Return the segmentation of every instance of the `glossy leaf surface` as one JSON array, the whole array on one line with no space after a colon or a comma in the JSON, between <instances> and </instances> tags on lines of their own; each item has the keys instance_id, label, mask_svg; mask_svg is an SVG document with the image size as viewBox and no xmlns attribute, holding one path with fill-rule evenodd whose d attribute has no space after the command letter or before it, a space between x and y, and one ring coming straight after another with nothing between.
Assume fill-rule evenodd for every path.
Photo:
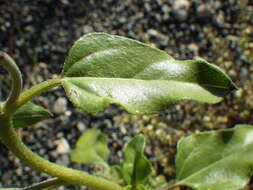
<instances>
[{"instance_id":1,"label":"glossy leaf surface","mask_svg":"<svg viewBox=\"0 0 253 190\"><path fill-rule=\"evenodd\" d=\"M177 176L176 180L178 185L186 185L198 190L237 190L243 188L249 181L252 175L253 161L253 126L245 125L238 125L232 129L221 130L209 132L205 132L197 134L181 139L178 145L178 151L176 159Z\"/></svg>"},{"instance_id":2,"label":"glossy leaf surface","mask_svg":"<svg viewBox=\"0 0 253 190\"><path fill-rule=\"evenodd\" d=\"M150 162L145 156L143 152L144 151L145 143L145 139L143 135L138 135L133 138L127 145L124 151L124 160L122 164L120 165L114 166L113 170L117 172L119 177L126 183L124 184L135 186L139 185L139 187L142 187L142 183L144 186L145 184L148 180L152 172L152 166Z\"/></svg>"},{"instance_id":3,"label":"glossy leaf surface","mask_svg":"<svg viewBox=\"0 0 253 190\"><path fill-rule=\"evenodd\" d=\"M40 121L50 118L52 115L49 111L42 107L34 104L32 102L28 102L19 108L17 110L14 114L13 119L13 126L16 128L20 128L32 125Z\"/></svg>"},{"instance_id":4,"label":"glossy leaf surface","mask_svg":"<svg viewBox=\"0 0 253 190\"><path fill-rule=\"evenodd\" d=\"M87 131L79 138L77 142L76 147L71 154L71 160L75 162L86 164L98 164L96 163L107 165L107 162L109 155L110 152L107 146L108 142L108 140L107 136L96 129L92 129Z\"/></svg>"},{"instance_id":5,"label":"glossy leaf surface","mask_svg":"<svg viewBox=\"0 0 253 190\"><path fill-rule=\"evenodd\" d=\"M221 98L235 88L234 84L231 81L219 68L202 60L187 60L183 61L175 60L165 52L140 42L126 38L102 33L93 33L84 36L74 43L65 62L64 69L62 75L62 83L70 100L78 107L87 112L94 113L102 110L112 103L118 104L124 107L128 112L138 114L153 113L157 113L165 109L170 105L182 100L189 99L195 100L200 102L215 103L221 100Z\"/></svg>"}]
</instances>

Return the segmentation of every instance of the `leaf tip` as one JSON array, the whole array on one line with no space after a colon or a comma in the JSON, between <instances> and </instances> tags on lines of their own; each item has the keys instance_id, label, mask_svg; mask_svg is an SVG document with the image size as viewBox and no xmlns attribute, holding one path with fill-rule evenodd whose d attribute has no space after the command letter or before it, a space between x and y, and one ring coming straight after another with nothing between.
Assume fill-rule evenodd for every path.
<instances>
[{"instance_id":1,"label":"leaf tip","mask_svg":"<svg viewBox=\"0 0 253 190\"><path fill-rule=\"evenodd\" d=\"M239 86L238 88L237 85L233 82L232 81L229 89L232 93L232 91L236 91L239 90Z\"/></svg>"}]
</instances>

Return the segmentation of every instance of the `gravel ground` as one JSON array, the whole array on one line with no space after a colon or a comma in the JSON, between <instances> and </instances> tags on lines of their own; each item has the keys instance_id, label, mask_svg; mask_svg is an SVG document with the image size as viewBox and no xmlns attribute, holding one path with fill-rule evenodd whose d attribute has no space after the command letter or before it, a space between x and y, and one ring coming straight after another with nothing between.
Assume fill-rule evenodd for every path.
<instances>
[{"instance_id":1,"label":"gravel ground","mask_svg":"<svg viewBox=\"0 0 253 190\"><path fill-rule=\"evenodd\" d=\"M175 146L178 139L193 132L212 129L232 127L238 123L246 123L253 124L253 88L252 84L253 60L252 52L253 48L253 3L249 0L213 0L123 0L88 0L84 1L64 0L0 0L0 49L7 52L14 57L24 74L25 89L41 81L59 75L68 49L74 41L84 34L97 31L121 35L139 40L153 45L164 50L177 59L189 59L200 57L218 65L226 71L241 89L225 98L224 102L214 105L202 105L192 102L183 102L155 116L130 116L117 106L110 106L105 112L92 115L82 113L71 105L64 97L63 89L54 89L38 97L35 101L53 111L54 118L25 129L18 130L24 141L31 149L50 161L80 169L85 169L83 165L71 163L68 154L77 139L86 128L98 128L109 135L113 155L110 159L111 164L117 163L122 156L121 148L130 137L141 132L147 135L148 141L147 154L153 162L160 178L170 180L175 174L174 164ZM0 186L8 187L12 186L23 187L47 178L48 176L38 173L24 165L10 153L0 143ZM8 81L4 80L6 73L1 69L0 85L8 88ZM0 88L0 98L4 100L6 92ZM67 187L63 189L86 189L78 187Z\"/></svg>"}]
</instances>

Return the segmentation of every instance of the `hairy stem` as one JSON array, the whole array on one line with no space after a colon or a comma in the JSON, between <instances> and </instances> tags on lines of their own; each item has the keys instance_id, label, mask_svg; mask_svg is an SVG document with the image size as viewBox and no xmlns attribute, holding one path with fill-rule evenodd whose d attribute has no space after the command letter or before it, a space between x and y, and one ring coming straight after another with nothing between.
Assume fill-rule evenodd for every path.
<instances>
[{"instance_id":1,"label":"hairy stem","mask_svg":"<svg viewBox=\"0 0 253 190\"><path fill-rule=\"evenodd\" d=\"M51 186L56 187L56 186L58 187L62 185L67 184L67 183L57 178L53 178L46 180L39 183L35 184L32 185L21 189L22 190L41 190L43 189L53 187Z\"/></svg>"},{"instance_id":2,"label":"hairy stem","mask_svg":"<svg viewBox=\"0 0 253 190\"><path fill-rule=\"evenodd\" d=\"M13 105L8 106L8 110L7 108L5 112L6 115L10 115L14 113L19 107L26 103L37 95L38 95L50 89L61 85L61 79L56 78L58 79L53 79L45 81L36 85L20 94L20 95L15 104Z\"/></svg>"},{"instance_id":3,"label":"hairy stem","mask_svg":"<svg viewBox=\"0 0 253 190\"><path fill-rule=\"evenodd\" d=\"M122 190L122 187L114 183L99 177L93 176L87 173L57 165L46 160L35 154L26 147L22 142L12 127L11 119L8 117L0 116L0 120L1 128L0 137L1 141L5 144L8 149L14 153L17 157L23 161L28 165L33 168L37 170L48 174L48 175L56 177L63 181L65 181L69 184L78 185L83 185L91 188L97 190Z\"/></svg>"},{"instance_id":4,"label":"hairy stem","mask_svg":"<svg viewBox=\"0 0 253 190\"><path fill-rule=\"evenodd\" d=\"M22 77L21 73L14 60L7 54L1 51L0 52L0 65L2 65L9 73L11 77L12 83L11 91L5 103L4 102L5 106L3 107L8 107L14 105L15 105L16 101L18 98L22 90Z\"/></svg>"}]
</instances>

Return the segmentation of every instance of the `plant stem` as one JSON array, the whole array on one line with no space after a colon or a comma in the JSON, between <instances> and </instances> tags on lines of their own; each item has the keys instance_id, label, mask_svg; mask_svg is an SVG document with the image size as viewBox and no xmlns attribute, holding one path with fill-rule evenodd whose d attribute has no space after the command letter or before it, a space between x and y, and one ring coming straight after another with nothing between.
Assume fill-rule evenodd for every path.
<instances>
[{"instance_id":1,"label":"plant stem","mask_svg":"<svg viewBox=\"0 0 253 190\"><path fill-rule=\"evenodd\" d=\"M46 180L36 184L34 184L30 186L20 189L23 190L39 190L52 187L52 186L56 187L56 186L58 187L67 183L57 178L52 178L47 180Z\"/></svg>"},{"instance_id":2,"label":"plant stem","mask_svg":"<svg viewBox=\"0 0 253 190\"><path fill-rule=\"evenodd\" d=\"M84 185L93 189L98 190L122 190L122 187L114 183L99 177L93 176L87 173L57 165L46 160L35 154L26 147L22 142L19 137L13 129L10 117L0 116L0 120L1 128L0 137L1 141L5 144L8 149L14 153L17 157L23 161L28 165L33 168L39 171L46 173L51 176L57 177L61 180L65 181L69 184L78 185Z\"/></svg>"},{"instance_id":3,"label":"plant stem","mask_svg":"<svg viewBox=\"0 0 253 190\"><path fill-rule=\"evenodd\" d=\"M1 65L8 71L10 75L12 80L12 84L11 91L5 103L4 102L5 106L3 107L8 107L12 105L15 105L16 101L18 98L22 90L22 77L21 73L14 60L7 54L1 51L0 52L0 65Z\"/></svg>"},{"instance_id":4,"label":"plant stem","mask_svg":"<svg viewBox=\"0 0 253 190\"><path fill-rule=\"evenodd\" d=\"M36 85L20 94L19 98L17 99L16 104L9 106L7 110L6 109L5 114L9 116L15 112L17 108L18 108L33 98L41 93L45 92L45 91L58 86L61 85L61 79L57 78L58 79L53 79L45 81Z\"/></svg>"}]
</instances>

